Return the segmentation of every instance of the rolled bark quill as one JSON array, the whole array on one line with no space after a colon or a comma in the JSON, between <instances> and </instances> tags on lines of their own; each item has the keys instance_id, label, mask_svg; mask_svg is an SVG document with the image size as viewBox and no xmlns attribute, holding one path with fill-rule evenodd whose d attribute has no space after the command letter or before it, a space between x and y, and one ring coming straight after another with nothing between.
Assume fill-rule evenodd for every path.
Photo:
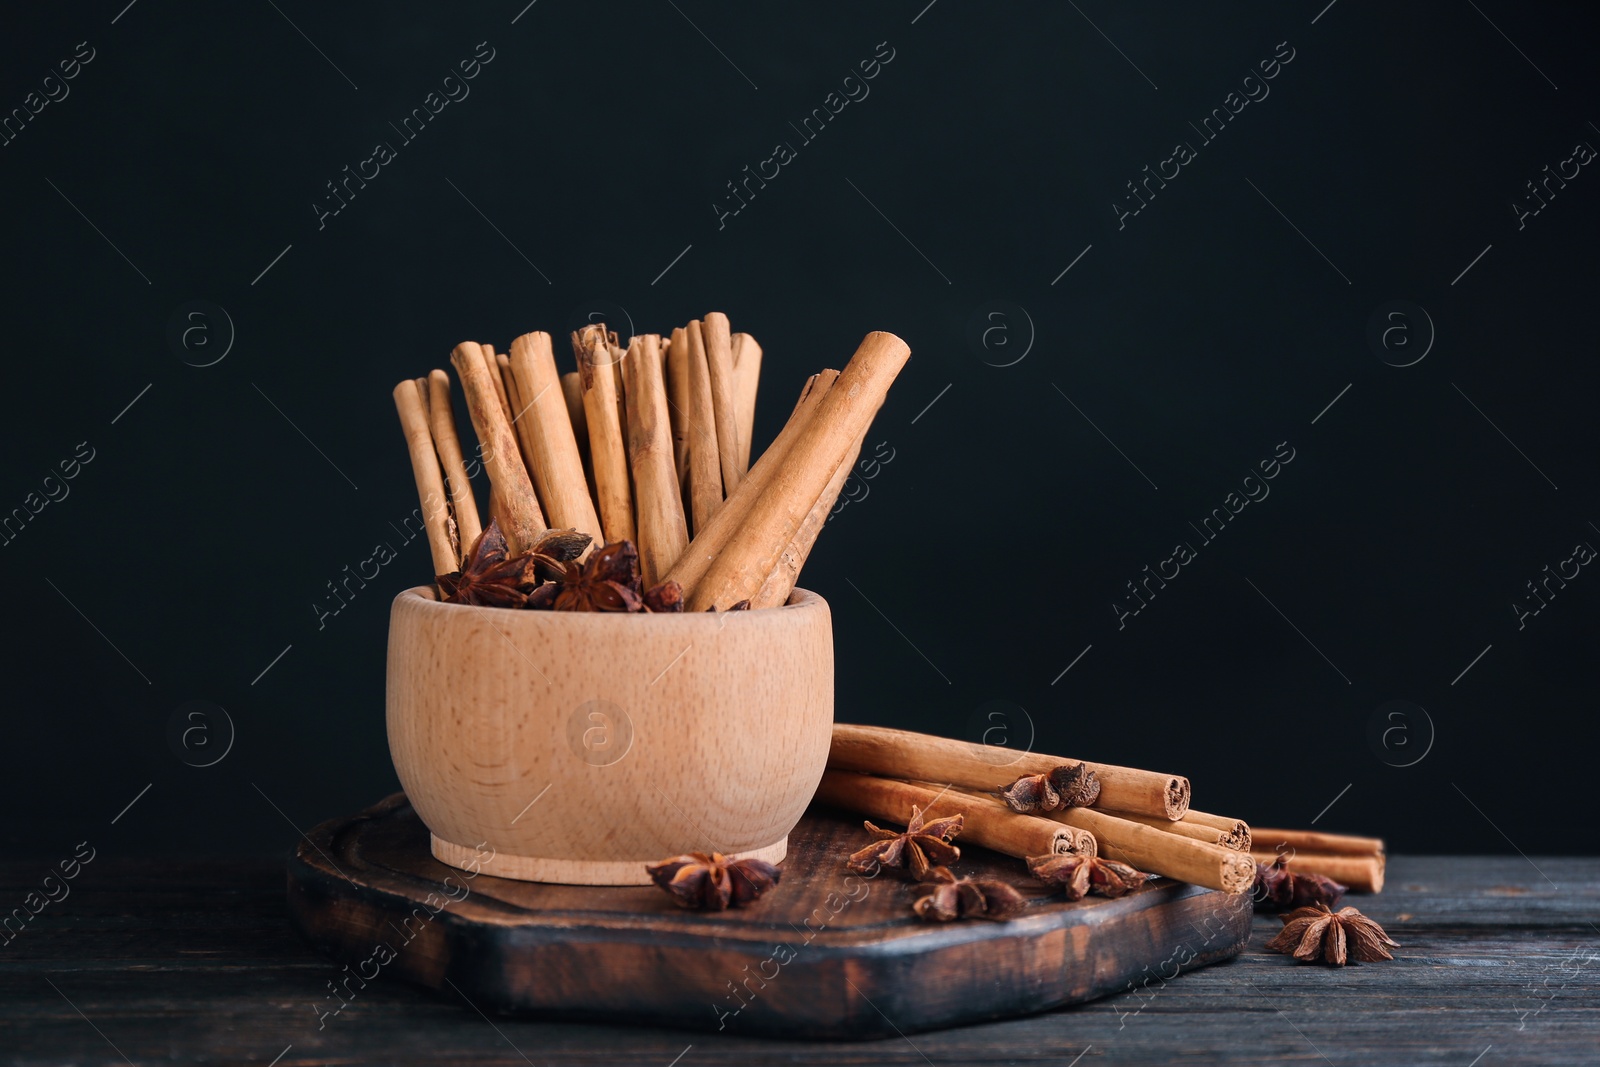
<instances>
[{"instance_id":1,"label":"rolled bark quill","mask_svg":"<svg viewBox=\"0 0 1600 1067\"><path fill-rule=\"evenodd\" d=\"M1150 826L1191 839L1219 845L1233 851L1250 852L1251 840L1249 827L1240 820L1229 820L1214 816L1206 816L1222 825L1216 825L1193 818L1197 813L1191 810L1184 815L1182 819L1175 821L1126 811L1106 811L1109 815Z\"/></svg>"},{"instance_id":2,"label":"rolled bark quill","mask_svg":"<svg viewBox=\"0 0 1600 1067\"><path fill-rule=\"evenodd\" d=\"M922 810L925 821L961 814L963 823L956 845L975 844L1016 858L1071 853L1075 836L1066 828L1047 819L1013 813L968 795L889 778L830 770L825 772L815 798L825 803L902 826L910 822L913 806Z\"/></svg>"},{"instance_id":3,"label":"rolled bark quill","mask_svg":"<svg viewBox=\"0 0 1600 1067\"><path fill-rule=\"evenodd\" d=\"M729 495L736 489L746 470L747 462L741 462L731 333L728 317L720 312L709 312L701 322L701 333L709 372L723 496Z\"/></svg>"},{"instance_id":4,"label":"rolled bark quill","mask_svg":"<svg viewBox=\"0 0 1600 1067\"><path fill-rule=\"evenodd\" d=\"M790 450L786 461L752 505L733 536L691 593L686 587L687 610L725 609L756 594L855 442L864 434L893 381L912 353L903 340L888 332L871 332L863 341Z\"/></svg>"},{"instance_id":5,"label":"rolled bark quill","mask_svg":"<svg viewBox=\"0 0 1600 1067\"><path fill-rule=\"evenodd\" d=\"M1383 854L1358 855L1319 853L1286 850L1281 853L1257 849L1249 854L1257 863L1272 864L1282 855L1288 869L1295 872L1319 874L1332 879L1357 892L1380 893L1384 884L1386 861Z\"/></svg>"},{"instance_id":6,"label":"rolled bark quill","mask_svg":"<svg viewBox=\"0 0 1600 1067\"><path fill-rule=\"evenodd\" d=\"M963 789L995 791L1007 788L1020 776L1047 773L1064 764L1081 762L1055 756L1006 750L991 746L882 727L838 723L834 724L828 767L952 784ZM1096 809L1129 812L1175 821L1188 811L1191 784L1184 777L1143 770L1083 761L1085 766L1097 774L1101 787Z\"/></svg>"},{"instance_id":7,"label":"rolled bark quill","mask_svg":"<svg viewBox=\"0 0 1600 1067\"><path fill-rule=\"evenodd\" d=\"M1296 830L1256 827L1253 832L1255 851L1274 852L1282 848L1304 852L1359 856L1382 855L1385 851L1385 843L1382 839L1304 830Z\"/></svg>"},{"instance_id":8,"label":"rolled bark quill","mask_svg":"<svg viewBox=\"0 0 1600 1067\"><path fill-rule=\"evenodd\" d=\"M864 436L858 439L806 517L800 529L780 556L778 562L751 600L751 609L781 606L787 602L798 580L799 575L836 501L854 467L864 443Z\"/></svg>"},{"instance_id":9,"label":"rolled bark quill","mask_svg":"<svg viewBox=\"0 0 1600 1067\"><path fill-rule=\"evenodd\" d=\"M623 428L620 422L616 378L617 366L613 361L601 327L591 325L573 336L583 385L583 400L588 425L591 460L595 477L596 495L606 543L636 539L633 500Z\"/></svg>"},{"instance_id":10,"label":"rolled bark quill","mask_svg":"<svg viewBox=\"0 0 1600 1067\"><path fill-rule=\"evenodd\" d=\"M583 405L581 376L579 372L573 371L561 374L561 387L573 433L581 459L587 471L589 463L589 448L586 412Z\"/></svg>"},{"instance_id":11,"label":"rolled bark quill","mask_svg":"<svg viewBox=\"0 0 1600 1067\"><path fill-rule=\"evenodd\" d=\"M497 355L492 345L481 345L485 365L490 373L490 381L494 388L508 422L515 422L518 413L512 404L504 383L502 366L503 355Z\"/></svg>"},{"instance_id":12,"label":"rolled bark quill","mask_svg":"<svg viewBox=\"0 0 1600 1067\"><path fill-rule=\"evenodd\" d=\"M674 467L670 422L659 354L659 337L653 334L633 338L622 365L627 385L628 450L636 497L637 546L646 587L657 584L684 552L688 539L679 486Z\"/></svg>"},{"instance_id":13,"label":"rolled bark quill","mask_svg":"<svg viewBox=\"0 0 1600 1067\"><path fill-rule=\"evenodd\" d=\"M722 473L713 407L714 403L709 367L699 321L692 321L686 328L689 401L687 424L689 481L688 486L693 534L697 535L709 522L724 500Z\"/></svg>"},{"instance_id":14,"label":"rolled bark quill","mask_svg":"<svg viewBox=\"0 0 1600 1067\"><path fill-rule=\"evenodd\" d=\"M1140 870L1196 885L1236 894L1250 890L1255 881L1255 862L1249 854L1192 839L1169 831L1121 818L1089 808L1072 807L1050 813L1050 819L1090 831L1097 840L1101 857L1129 864Z\"/></svg>"},{"instance_id":15,"label":"rolled bark quill","mask_svg":"<svg viewBox=\"0 0 1600 1067\"><path fill-rule=\"evenodd\" d=\"M598 541L602 538L602 527L589 493L553 354L550 335L537 331L518 336L512 343L510 362L518 393L528 412L522 420L531 446L531 472L553 527L574 528Z\"/></svg>"},{"instance_id":16,"label":"rolled bark quill","mask_svg":"<svg viewBox=\"0 0 1600 1067\"><path fill-rule=\"evenodd\" d=\"M690 385L689 350L685 328L680 327L673 330L665 358L666 376L673 439L675 467L680 484L687 485L689 466L689 431Z\"/></svg>"},{"instance_id":17,"label":"rolled bark quill","mask_svg":"<svg viewBox=\"0 0 1600 1067\"><path fill-rule=\"evenodd\" d=\"M405 379L394 388L393 395L408 448L434 568L435 575L451 574L460 568L459 554L450 536L447 498L423 403L423 395L414 379Z\"/></svg>"},{"instance_id":18,"label":"rolled bark quill","mask_svg":"<svg viewBox=\"0 0 1600 1067\"><path fill-rule=\"evenodd\" d=\"M472 487L466 472L463 452L451 407L449 377L445 371L436 369L428 376L429 396L428 414L434 446L445 477L457 528L460 549L463 555L476 542L483 528Z\"/></svg>"},{"instance_id":19,"label":"rolled bark quill","mask_svg":"<svg viewBox=\"0 0 1600 1067\"><path fill-rule=\"evenodd\" d=\"M739 439L739 459L741 471L749 471L755 412L763 350L749 334L738 333L732 337L735 386L735 408Z\"/></svg>"},{"instance_id":20,"label":"rolled bark quill","mask_svg":"<svg viewBox=\"0 0 1600 1067\"><path fill-rule=\"evenodd\" d=\"M533 546L546 528L531 479L523 464L512 428L501 407L479 345L469 341L460 343L452 353L451 359L461 382L470 417L482 447L483 459L493 486L504 508L502 520L511 553L525 552Z\"/></svg>"},{"instance_id":21,"label":"rolled bark quill","mask_svg":"<svg viewBox=\"0 0 1600 1067\"><path fill-rule=\"evenodd\" d=\"M737 533L745 515L786 460L791 448L840 374L836 371L826 370L809 378L786 424L708 526L697 534L667 577L677 581L687 593L698 585L715 559Z\"/></svg>"}]
</instances>

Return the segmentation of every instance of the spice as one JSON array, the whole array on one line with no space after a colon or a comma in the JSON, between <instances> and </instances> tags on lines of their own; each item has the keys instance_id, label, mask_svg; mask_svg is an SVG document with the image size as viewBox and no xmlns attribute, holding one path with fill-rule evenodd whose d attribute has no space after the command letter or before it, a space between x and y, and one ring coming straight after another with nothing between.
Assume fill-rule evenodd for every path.
<instances>
[{"instance_id":1,"label":"spice","mask_svg":"<svg viewBox=\"0 0 1600 1067\"><path fill-rule=\"evenodd\" d=\"M566 565L588 547L590 537L567 530L545 530L530 551L518 556L510 556L507 541L496 521L492 520L472 544L461 570L436 578L447 602L499 607L518 608L528 606L528 598L541 578Z\"/></svg>"},{"instance_id":2,"label":"spice","mask_svg":"<svg viewBox=\"0 0 1600 1067\"><path fill-rule=\"evenodd\" d=\"M1388 948L1400 945L1390 939L1380 925L1352 907L1345 907L1334 913L1326 904L1319 903L1281 916L1285 925L1282 931L1265 945L1267 949L1292 955L1302 962L1322 961L1342 967L1350 958L1360 963L1394 959Z\"/></svg>"},{"instance_id":3,"label":"spice","mask_svg":"<svg viewBox=\"0 0 1600 1067\"><path fill-rule=\"evenodd\" d=\"M1330 878L1319 874L1288 870L1286 857L1280 855L1272 864L1257 863L1254 893L1256 910L1267 912L1279 912L1302 908L1317 904L1336 907L1345 893L1347 887Z\"/></svg>"},{"instance_id":4,"label":"spice","mask_svg":"<svg viewBox=\"0 0 1600 1067\"><path fill-rule=\"evenodd\" d=\"M685 854L646 867L656 885L671 894L682 907L701 910L724 910L730 907L741 907L757 899L778 884L782 873L775 865L756 859L729 860L719 852Z\"/></svg>"},{"instance_id":5,"label":"spice","mask_svg":"<svg viewBox=\"0 0 1600 1067\"><path fill-rule=\"evenodd\" d=\"M1047 772L1021 777L999 793L1012 810L1022 813L1048 812L1067 807L1079 807L1093 805L1100 795L1100 782L1094 771L1084 763L1059 766Z\"/></svg>"},{"instance_id":6,"label":"spice","mask_svg":"<svg viewBox=\"0 0 1600 1067\"><path fill-rule=\"evenodd\" d=\"M883 829L866 820L863 827L878 839L849 857L848 866L859 873L872 873L877 866L907 869L919 881L924 879L932 866L946 866L960 858L960 849L949 841L960 832L964 817L959 814L925 823L921 808L913 806L912 815L904 832Z\"/></svg>"},{"instance_id":7,"label":"spice","mask_svg":"<svg viewBox=\"0 0 1600 1067\"><path fill-rule=\"evenodd\" d=\"M1076 901L1091 893L1107 897L1119 897L1143 884L1150 876L1124 863L1090 856L1068 854L1032 857L1027 860L1030 873L1037 879L1059 889L1069 901Z\"/></svg>"},{"instance_id":8,"label":"spice","mask_svg":"<svg viewBox=\"0 0 1600 1067\"><path fill-rule=\"evenodd\" d=\"M621 541L599 548L583 563L569 563L560 577L561 589L556 595L553 606L556 611L584 611L635 612L643 610L643 602L637 587L639 582L638 554L631 542Z\"/></svg>"},{"instance_id":9,"label":"spice","mask_svg":"<svg viewBox=\"0 0 1600 1067\"><path fill-rule=\"evenodd\" d=\"M1009 918L1026 907L1025 898L1014 887L999 881L968 878L957 879L948 868L941 866L930 869L927 880L935 883L934 889L914 902L913 909L917 916L925 921L949 921L961 918L981 918L999 921Z\"/></svg>"}]
</instances>

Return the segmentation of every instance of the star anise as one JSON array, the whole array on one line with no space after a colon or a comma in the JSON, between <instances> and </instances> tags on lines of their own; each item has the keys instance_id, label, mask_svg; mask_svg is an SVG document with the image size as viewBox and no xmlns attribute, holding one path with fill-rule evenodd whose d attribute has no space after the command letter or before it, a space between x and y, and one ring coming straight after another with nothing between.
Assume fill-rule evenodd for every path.
<instances>
[{"instance_id":1,"label":"star anise","mask_svg":"<svg viewBox=\"0 0 1600 1067\"><path fill-rule=\"evenodd\" d=\"M955 877L945 866L931 868L927 879L935 884L931 892L915 901L912 907L917 916L925 921L949 921L961 918L1008 919L1026 906L1025 898L1012 885L993 880Z\"/></svg>"},{"instance_id":2,"label":"star anise","mask_svg":"<svg viewBox=\"0 0 1600 1067\"><path fill-rule=\"evenodd\" d=\"M1394 959L1388 948L1401 946L1389 938L1381 926L1352 907L1345 907L1334 913L1326 904L1318 904L1298 909L1280 917L1285 924L1283 930L1264 946L1269 950L1293 955L1298 960L1309 963L1319 959L1336 966L1343 966L1349 958L1362 963Z\"/></svg>"},{"instance_id":3,"label":"star anise","mask_svg":"<svg viewBox=\"0 0 1600 1067\"><path fill-rule=\"evenodd\" d=\"M1279 912L1302 908L1322 903L1330 908L1338 906L1347 887L1324 875L1288 870L1286 857L1280 856L1271 864L1257 863L1253 893L1256 910L1264 912Z\"/></svg>"},{"instance_id":4,"label":"star anise","mask_svg":"<svg viewBox=\"0 0 1600 1067\"><path fill-rule=\"evenodd\" d=\"M673 579L660 583L644 592L642 598L646 610L653 613L681 613L684 609L683 591L679 583Z\"/></svg>"},{"instance_id":5,"label":"star anise","mask_svg":"<svg viewBox=\"0 0 1600 1067\"><path fill-rule=\"evenodd\" d=\"M999 794L1013 811L1025 813L1038 811L1047 812L1069 807L1092 805L1099 797L1100 783L1094 771L1083 763L1059 766L1049 772L1021 777Z\"/></svg>"},{"instance_id":6,"label":"star anise","mask_svg":"<svg viewBox=\"0 0 1600 1067\"><path fill-rule=\"evenodd\" d=\"M631 541L621 540L595 550L587 561L566 563L558 580L560 587L552 603L556 611L580 611L637 612L643 610L644 604L639 592L640 575L637 551Z\"/></svg>"},{"instance_id":7,"label":"star anise","mask_svg":"<svg viewBox=\"0 0 1600 1067\"><path fill-rule=\"evenodd\" d=\"M1091 893L1107 897L1119 897L1143 884L1150 876L1124 863L1101 858L1074 854L1029 857L1026 862L1033 877L1060 890L1069 901L1076 901Z\"/></svg>"},{"instance_id":8,"label":"star anise","mask_svg":"<svg viewBox=\"0 0 1600 1067\"><path fill-rule=\"evenodd\" d=\"M530 555L509 557L507 542L497 523L492 520L471 546L461 569L450 574L437 576L436 580L447 602L496 607L519 608L525 606L528 591L536 584L537 578L531 573L534 562Z\"/></svg>"},{"instance_id":9,"label":"star anise","mask_svg":"<svg viewBox=\"0 0 1600 1067\"><path fill-rule=\"evenodd\" d=\"M730 861L719 852L681 855L646 867L655 885L670 893L682 907L703 910L724 910L730 907L741 907L755 900L779 883L781 870L771 863L751 858Z\"/></svg>"},{"instance_id":10,"label":"star anise","mask_svg":"<svg viewBox=\"0 0 1600 1067\"><path fill-rule=\"evenodd\" d=\"M859 873L872 873L877 866L907 869L918 880L922 880L933 865L945 866L959 859L961 850L949 841L960 833L964 817L960 814L925 823L922 810L913 805L911 818L904 832L883 829L866 820L864 827L878 840L849 856L848 866Z\"/></svg>"}]
</instances>

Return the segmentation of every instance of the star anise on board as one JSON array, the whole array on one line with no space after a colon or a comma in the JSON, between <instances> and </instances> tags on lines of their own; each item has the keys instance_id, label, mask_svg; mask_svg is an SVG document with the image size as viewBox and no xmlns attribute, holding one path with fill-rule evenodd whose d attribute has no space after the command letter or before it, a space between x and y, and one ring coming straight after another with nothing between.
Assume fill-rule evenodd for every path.
<instances>
[{"instance_id":1,"label":"star anise on board","mask_svg":"<svg viewBox=\"0 0 1600 1067\"><path fill-rule=\"evenodd\" d=\"M730 907L744 907L778 884L782 872L775 865L756 859L729 860L719 852L682 855L647 866L648 873L657 886L666 891L683 907L701 910L724 910Z\"/></svg>"},{"instance_id":2,"label":"star anise on board","mask_svg":"<svg viewBox=\"0 0 1600 1067\"><path fill-rule=\"evenodd\" d=\"M1023 813L1055 811L1061 808L1092 805L1099 797L1100 783L1094 771L1083 763L1059 766L1049 772L1021 777L999 794L1012 810Z\"/></svg>"},{"instance_id":3,"label":"star anise on board","mask_svg":"<svg viewBox=\"0 0 1600 1067\"><path fill-rule=\"evenodd\" d=\"M962 814L925 822L922 809L913 806L911 818L904 832L880 828L867 820L863 825L877 840L849 856L848 867L860 873L872 873L877 866L906 869L918 880L923 880L932 866L945 866L959 859L961 850L949 841L960 833L963 822Z\"/></svg>"},{"instance_id":4,"label":"star anise on board","mask_svg":"<svg viewBox=\"0 0 1600 1067\"><path fill-rule=\"evenodd\" d=\"M1124 863L1101 858L1074 854L1028 857L1027 862L1031 874L1037 879L1061 891L1069 901L1076 901L1091 893L1107 897L1119 897L1143 884L1150 876Z\"/></svg>"},{"instance_id":5,"label":"star anise on board","mask_svg":"<svg viewBox=\"0 0 1600 1067\"><path fill-rule=\"evenodd\" d=\"M1322 903L1330 908L1338 906L1347 887L1324 875L1288 870L1286 857L1280 856L1271 864L1257 863L1255 883L1253 893L1256 909L1265 912L1282 912Z\"/></svg>"},{"instance_id":6,"label":"star anise on board","mask_svg":"<svg viewBox=\"0 0 1600 1067\"><path fill-rule=\"evenodd\" d=\"M510 557L507 541L497 522L492 519L469 549L461 569L448 575L439 575L436 579L446 602L520 609L529 605L529 598L547 569L561 566L581 553L589 545L590 537L571 530L548 530L528 553Z\"/></svg>"},{"instance_id":7,"label":"star anise on board","mask_svg":"<svg viewBox=\"0 0 1600 1067\"><path fill-rule=\"evenodd\" d=\"M1349 958L1361 963L1394 959L1388 948L1401 946L1389 938L1380 925L1352 907L1345 907L1334 913L1326 904L1318 904L1298 909L1280 917L1285 924L1283 930L1264 946L1269 950L1289 954L1303 962L1324 961L1336 966L1344 966Z\"/></svg>"},{"instance_id":8,"label":"star anise on board","mask_svg":"<svg viewBox=\"0 0 1600 1067\"><path fill-rule=\"evenodd\" d=\"M1025 898L1011 885L994 880L956 877L947 867L939 866L930 870L926 879L934 883L932 891L916 900L912 906L917 916L925 921L946 921L969 918L1004 920L1023 910L1026 904Z\"/></svg>"}]
</instances>

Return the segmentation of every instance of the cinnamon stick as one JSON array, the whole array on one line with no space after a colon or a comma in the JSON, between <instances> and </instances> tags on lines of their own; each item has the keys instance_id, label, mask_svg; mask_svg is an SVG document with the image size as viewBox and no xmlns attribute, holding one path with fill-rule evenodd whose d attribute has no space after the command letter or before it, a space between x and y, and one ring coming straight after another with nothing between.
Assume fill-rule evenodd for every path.
<instances>
[{"instance_id":1,"label":"cinnamon stick","mask_svg":"<svg viewBox=\"0 0 1600 1067\"><path fill-rule=\"evenodd\" d=\"M599 541L603 532L588 489L554 358L550 335L539 330L519 336L512 342L510 362L517 391L527 411L523 419L531 447L530 471L553 526L560 528L573 528Z\"/></svg>"},{"instance_id":2,"label":"cinnamon stick","mask_svg":"<svg viewBox=\"0 0 1600 1067\"><path fill-rule=\"evenodd\" d=\"M514 434L494 388L481 346L473 341L459 343L450 357L461 382L470 417L482 447L482 458L490 474L492 490L498 493L505 514L500 516L509 547L514 554L524 552L532 547L546 528L530 477L522 461Z\"/></svg>"},{"instance_id":3,"label":"cinnamon stick","mask_svg":"<svg viewBox=\"0 0 1600 1067\"><path fill-rule=\"evenodd\" d=\"M689 484L693 531L697 535L709 522L724 500L722 475L714 412L714 401L709 366L702 335L701 323L695 319L685 328L688 353L686 361L689 385L689 405L687 413Z\"/></svg>"},{"instance_id":4,"label":"cinnamon stick","mask_svg":"<svg viewBox=\"0 0 1600 1067\"><path fill-rule=\"evenodd\" d=\"M862 436L893 381L910 356L910 348L892 333L869 332L790 450L783 468L777 471L745 516L738 532L728 543L687 598L686 609L692 611L729 607L756 594L855 441Z\"/></svg>"},{"instance_id":5,"label":"cinnamon stick","mask_svg":"<svg viewBox=\"0 0 1600 1067\"><path fill-rule=\"evenodd\" d=\"M1213 825L1190 818L1198 813L1191 810L1181 820L1173 821L1165 818L1124 811L1110 811L1106 813L1116 817L1136 822L1192 839L1220 845L1233 851L1249 852L1251 842L1249 829L1242 821L1218 819L1223 825Z\"/></svg>"},{"instance_id":6,"label":"cinnamon stick","mask_svg":"<svg viewBox=\"0 0 1600 1067\"><path fill-rule=\"evenodd\" d=\"M445 476L458 533L460 555L464 555L478 539L482 526L472 487L465 468L464 456L451 406L449 376L443 369L434 369L427 378L429 399L428 412L433 443Z\"/></svg>"},{"instance_id":7,"label":"cinnamon stick","mask_svg":"<svg viewBox=\"0 0 1600 1067\"><path fill-rule=\"evenodd\" d=\"M980 799L951 790L942 790L891 778L831 770L825 771L815 798L825 803L903 826L911 820L914 806L922 810L925 821L960 814L964 817L957 845L975 844L1017 858L1071 852L1075 838L1066 828L1044 818L1016 814Z\"/></svg>"},{"instance_id":8,"label":"cinnamon stick","mask_svg":"<svg viewBox=\"0 0 1600 1067\"><path fill-rule=\"evenodd\" d=\"M751 599L751 608L775 607L786 604L798 580L799 575L822 529L826 525L833 507L856 463L865 439L865 433L856 442L803 522L800 529L781 555L759 590Z\"/></svg>"},{"instance_id":9,"label":"cinnamon stick","mask_svg":"<svg viewBox=\"0 0 1600 1067\"><path fill-rule=\"evenodd\" d=\"M1305 852L1345 855L1381 855L1386 851L1383 839L1304 830L1297 830L1255 827L1252 834L1256 851L1275 851L1283 847Z\"/></svg>"},{"instance_id":10,"label":"cinnamon stick","mask_svg":"<svg viewBox=\"0 0 1600 1067\"><path fill-rule=\"evenodd\" d=\"M720 312L709 312L700 326L709 373L723 497L733 492L744 475L747 464L740 461L740 451L735 377L730 326L727 316Z\"/></svg>"},{"instance_id":11,"label":"cinnamon stick","mask_svg":"<svg viewBox=\"0 0 1600 1067\"><path fill-rule=\"evenodd\" d=\"M609 346L605 341L603 327L589 326L573 336L584 390L583 399L589 434L591 460L595 478L595 494L607 543L635 539L635 524L627 456L617 398L616 365L612 360Z\"/></svg>"},{"instance_id":12,"label":"cinnamon stick","mask_svg":"<svg viewBox=\"0 0 1600 1067\"><path fill-rule=\"evenodd\" d=\"M485 365L489 372L491 381L508 422L514 422L517 411L512 407L504 382L502 366L503 356L498 356L492 345L484 344L482 348L482 354Z\"/></svg>"},{"instance_id":13,"label":"cinnamon stick","mask_svg":"<svg viewBox=\"0 0 1600 1067\"><path fill-rule=\"evenodd\" d=\"M1098 841L1100 856L1129 864L1140 870L1161 875L1192 884L1233 893L1249 891L1255 880L1255 862L1249 854L1192 839L1173 832L1121 818L1090 808L1074 807L1052 812L1049 818L1092 832Z\"/></svg>"},{"instance_id":14,"label":"cinnamon stick","mask_svg":"<svg viewBox=\"0 0 1600 1067\"><path fill-rule=\"evenodd\" d=\"M422 393L414 379L406 379L395 385L393 395L406 441L423 515L435 575L449 574L459 569L459 556L449 531L447 499L422 399Z\"/></svg>"},{"instance_id":15,"label":"cinnamon stick","mask_svg":"<svg viewBox=\"0 0 1600 1067\"><path fill-rule=\"evenodd\" d=\"M686 593L698 585L714 561L739 529L748 511L786 460L791 448L840 374L836 371L824 370L808 380L786 424L731 497L727 499L710 524L699 532L667 577L679 582Z\"/></svg>"},{"instance_id":16,"label":"cinnamon stick","mask_svg":"<svg viewBox=\"0 0 1600 1067\"><path fill-rule=\"evenodd\" d=\"M637 546L646 587L658 583L683 553L689 539L673 459L670 423L657 334L633 338L622 365L627 389L628 449L636 497Z\"/></svg>"},{"instance_id":17,"label":"cinnamon stick","mask_svg":"<svg viewBox=\"0 0 1600 1067\"><path fill-rule=\"evenodd\" d=\"M1285 857L1286 865L1291 871L1319 874L1338 882L1357 892L1372 893L1382 892L1385 877L1386 857L1381 854L1356 855L1319 853L1287 850L1281 853L1257 849L1248 854L1258 863L1271 864L1281 856Z\"/></svg>"},{"instance_id":18,"label":"cinnamon stick","mask_svg":"<svg viewBox=\"0 0 1600 1067\"><path fill-rule=\"evenodd\" d=\"M748 471L752 451L753 429L763 350L749 334L739 333L732 336L735 384L735 406L739 445L739 459L741 470Z\"/></svg>"},{"instance_id":19,"label":"cinnamon stick","mask_svg":"<svg viewBox=\"0 0 1600 1067\"><path fill-rule=\"evenodd\" d=\"M1081 761L1037 753L1018 752L931 735L876 726L835 723L828 767L952 784L965 789L996 791L1006 788L1022 776L1049 772L1062 765ZM1133 812L1173 821L1182 817L1188 808L1190 788L1187 778L1138 769L1083 761L1097 776L1102 787L1095 807L1103 810Z\"/></svg>"},{"instance_id":20,"label":"cinnamon stick","mask_svg":"<svg viewBox=\"0 0 1600 1067\"><path fill-rule=\"evenodd\" d=\"M687 486L689 469L689 425L690 391L689 350L686 329L681 327L673 329L666 353L666 375L673 438L675 465L680 484Z\"/></svg>"}]
</instances>

